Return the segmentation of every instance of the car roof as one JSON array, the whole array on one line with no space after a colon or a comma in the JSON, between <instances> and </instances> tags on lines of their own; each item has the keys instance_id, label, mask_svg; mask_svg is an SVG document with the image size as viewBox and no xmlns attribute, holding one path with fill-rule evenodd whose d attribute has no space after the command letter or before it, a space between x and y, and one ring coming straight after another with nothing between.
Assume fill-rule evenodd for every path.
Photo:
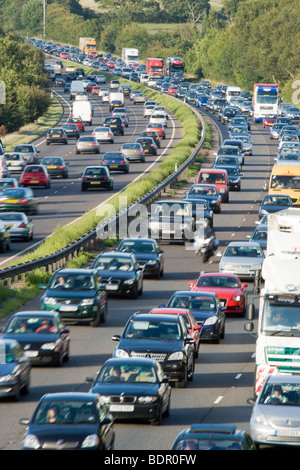
<instances>
[{"instance_id":1,"label":"car roof","mask_svg":"<svg viewBox=\"0 0 300 470\"><path fill-rule=\"evenodd\" d=\"M47 318L52 317L59 317L59 312L51 311L22 311L14 314L12 317L28 317L29 315L32 317L43 317Z\"/></svg>"},{"instance_id":2,"label":"car roof","mask_svg":"<svg viewBox=\"0 0 300 470\"><path fill-rule=\"evenodd\" d=\"M42 400L52 401L53 400L70 399L79 400L96 401L98 395L90 392L58 392L54 393L49 393L44 395L41 399Z\"/></svg>"},{"instance_id":3,"label":"car roof","mask_svg":"<svg viewBox=\"0 0 300 470\"><path fill-rule=\"evenodd\" d=\"M125 363L128 364L134 363L132 364L149 365L156 365L156 361L152 359L148 358L129 357L119 358L115 358L111 357L103 364L105 365L109 364L116 365L121 365Z\"/></svg>"},{"instance_id":4,"label":"car roof","mask_svg":"<svg viewBox=\"0 0 300 470\"><path fill-rule=\"evenodd\" d=\"M216 297L216 295L214 292L202 291L204 292L198 291L177 291L173 293L172 296L179 295L200 296L198 295L209 297Z\"/></svg>"},{"instance_id":5,"label":"car roof","mask_svg":"<svg viewBox=\"0 0 300 470\"><path fill-rule=\"evenodd\" d=\"M181 314L181 315L190 313L189 309L181 308L163 307L158 307L150 310L149 314L153 315L156 314Z\"/></svg>"},{"instance_id":6,"label":"car roof","mask_svg":"<svg viewBox=\"0 0 300 470\"><path fill-rule=\"evenodd\" d=\"M168 314L160 314L141 313L137 313L139 314L135 314L129 319L132 320L139 320L143 321L148 320L153 320L170 321L174 321L174 317L173 316L171 320L171 316ZM178 317L176 318L179 318L179 314Z\"/></svg>"},{"instance_id":7,"label":"car roof","mask_svg":"<svg viewBox=\"0 0 300 470\"><path fill-rule=\"evenodd\" d=\"M288 374L289 375L283 375L275 376L271 375L267 378L266 382L274 384L287 383L293 383L300 384L300 376Z\"/></svg>"}]
</instances>

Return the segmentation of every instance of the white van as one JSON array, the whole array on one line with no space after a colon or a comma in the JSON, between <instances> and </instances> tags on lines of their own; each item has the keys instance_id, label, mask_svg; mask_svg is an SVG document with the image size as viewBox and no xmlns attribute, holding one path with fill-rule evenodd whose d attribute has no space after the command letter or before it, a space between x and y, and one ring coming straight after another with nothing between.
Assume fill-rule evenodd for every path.
<instances>
[{"instance_id":1,"label":"white van","mask_svg":"<svg viewBox=\"0 0 300 470\"><path fill-rule=\"evenodd\" d=\"M92 125L92 118L93 112L91 104L89 101L76 101L73 103L72 116L74 118L81 118L84 123L85 124Z\"/></svg>"},{"instance_id":2,"label":"white van","mask_svg":"<svg viewBox=\"0 0 300 470\"><path fill-rule=\"evenodd\" d=\"M241 94L241 89L240 87L232 86L228 86L226 90L226 99L229 104L230 104L232 98L239 97Z\"/></svg>"}]
</instances>

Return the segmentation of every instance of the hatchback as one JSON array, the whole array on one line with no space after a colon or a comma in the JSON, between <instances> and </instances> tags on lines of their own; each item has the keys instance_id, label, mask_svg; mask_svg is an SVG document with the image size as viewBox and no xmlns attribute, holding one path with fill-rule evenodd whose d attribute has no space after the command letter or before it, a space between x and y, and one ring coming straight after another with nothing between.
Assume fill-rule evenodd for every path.
<instances>
[{"instance_id":1,"label":"hatchback","mask_svg":"<svg viewBox=\"0 0 300 470\"><path fill-rule=\"evenodd\" d=\"M68 144L68 138L66 132L61 128L52 128L48 130L48 131L46 139L46 145L50 145L52 143L59 143Z\"/></svg>"},{"instance_id":2,"label":"hatchback","mask_svg":"<svg viewBox=\"0 0 300 470\"><path fill-rule=\"evenodd\" d=\"M121 147L120 151L126 156L129 161L134 160L138 160L142 162L145 162L145 154L142 145L139 143L124 143Z\"/></svg>"},{"instance_id":3,"label":"hatchback","mask_svg":"<svg viewBox=\"0 0 300 470\"><path fill-rule=\"evenodd\" d=\"M114 135L113 131L109 128L105 127L95 127L92 136L95 137L98 142L107 142L114 143Z\"/></svg>"},{"instance_id":4,"label":"hatchback","mask_svg":"<svg viewBox=\"0 0 300 470\"><path fill-rule=\"evenodd\" d=\"M99 154L100 152L100 145L99 143L94 136L82 136L77 140L76 145L76 154L80 154L82 152L89 152Z\"/></svg>"},{"instance_id":5,"label":"hatchback","mask_svg":"<svg viewBox=\"0 0 300 470\"><path fill-rule=\"evenodd\" d=\"M46 167L50 177L60 176L63 178L68 178L68 168L69 162L64 162L63 158L59 157L46 157L42 160L42 164Z\"/></svg>"},{"instance_id":6,"label":"hatchback","mask_svg":"<svg viewBox=\"0 0 300 470\"><path fill-rule=\"evenodd\" d=\"M20 180L20 184L25 187L28 186L43 186L47 189L50 188L51 183L50 182L50 177L46 168L44 165L28 165L24 170L21 176Z\"/></svg>"},{"instance_id":7,"label":"hatchback","mask_svg":"<svg viewBox=\"0 0 300 470\"><path fill-rule=\"evenodd\" d=\"M124 173L128 173L129 171L129 163L125 155L121 152L106 152L102 157L100 161L101 165L103 165L107 166L110 170L115 171L123 171Z\"/></svg>"},{"instance_id":8,"label":"hatchback","mask_svg":"<svg viewBox=\"0 0 300 470\"><path fill-rule=\"evenodd\" d=\"M32 218L28 218L26 214L21 212L4 212L0 214L0 219L9 231L11 239L23 239L27 241L33 239L33 235L34 227Z\"/></svg>"},{"instance_id":9,"label":"hatchback","mask_svg":"<svg viewBox=\"0 0 300 470\"><path fill-rule=\"evenodd\" d=\"M81 191L85 191L88 189L102 189L113 190L113 179L110 174L109 169L105 166L89 166L84 170L81 181Z\"/></svg>"},{"instance_id":10,"label":"hatchback","mask_svg":"<svg viewBox=\"0 0 300 470\"><path fill-rule=\"evenodd\" d=\"M21 153L13 152L9 153L5 153L4 155L6 159L6 163L10 173L11 172L23 171L26 165L26 163Z\"/></svg>"}]
</instances>

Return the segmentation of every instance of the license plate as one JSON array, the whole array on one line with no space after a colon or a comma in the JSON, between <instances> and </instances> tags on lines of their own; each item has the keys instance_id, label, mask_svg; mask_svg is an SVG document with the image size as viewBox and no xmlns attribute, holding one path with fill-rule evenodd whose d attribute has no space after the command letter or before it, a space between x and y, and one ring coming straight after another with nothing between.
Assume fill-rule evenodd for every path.
<instances>
[{"instance_id":1,"label":"license plate","mask_svg":"<svg viewBox=\"0 0 300 470\"><path fill-rule=\"evenodd\" d=\"M26 355L29 357L37 357L38 355L38 351L26 351Z\"/></svg>"},{"instance_id":2,"label":"license plate","mask_svg":"<svg viewBox=\"0 0 300 470\"><path fill-rule=\"evenodd\" d=\"M134 410L134 405L125 405L113 404L115 405L110 405L110 411L113 412L133 412Z\"/></svg>"},{"instance_id":3,"label":"license plate","mask_svg":"<svg viewBox=\"0 0 300 470\"><path fill-rule=\"evenodd\" d=\"M30 183L35 184L35 183L39 183L39 181L37 180L30 180Z\"/></svg>"},{"instance_id":4,"label":"license plate","mask_svg":"<svg viewBox=\"0 0 300 470\"><path fill-rule=\"evenodd\" d=\"M109 127L118 127L116 125L112 125Z\"/></svg>"},{"instance_id":5,"label":"license plate","mask_svg":"<svg viewBox=\"0 0 300 470\"><path fill-rule=\"evenodd\" d=\"M14 226L13 225L5 225L6 228L10 228Z\"/></svg>"},{"instance_id":6,"label":"license plate","mask_svg":"<svg viewBox=\"0 0 300 470\"><path fill-rule=\"evenodd\" d=\"M91 181L90 184L101 184L101 182L97 181Z\"/></svg>"},{"instance_id":7,"label":"license plate","mask_svg":"<svg viewBox=\"0 0 300 470\"><path fill-rule=\"evenodd\" d=\"M18 201L19 200L11 199L6 201L8 203L17 203Z\"/></svg>"},{"instance_id":8,"label":"license plate","mask_svg":"<svg viewBox=\"0 0 300 470\"><path fill-rule=\"evenodd\" d=\"M106 286L106 290L118 290L118 285L108 284Z\"/></svg>"},{"instance_id":9,"label":"license plate","mask_svg":"<svg viewBox=\"0 0 300 470\"><path fill-rule=\"evenodd\" d=\"M77 311L77 306L74 306L70 305L68 306L62 306L60 307L60 311L70 312L74 312Z\"/></svg>"},{"instance_id":10,"label":"license plate","mask_svg":"<svg viewBox=\"0 0 300 470\"><path fill-rule=\"evenodd\" d=\"M284 429L282 430L276 430L275 433L276 436L285 437L300 437L300 431L298 430L292 430Z\"/></svg>"},{"instance_id":11,"label":"license plate","mask_svg":"<svg viewBox=\"0 0 300 470\"><path fill-rule=\"evenodd\" d=\"M90 146L90 144L89 143L85 143L84 146Z\"/></svg>"},{"instance_id":12,"label":"license plate","mask_svg":"<svg viewBox=\"0 0 300 470\"><path fill-rule=\"evenodd\" d=\"M60 137L60 135L52 135L52 137Z\"/></svg>"},{"instance_id":13,"label":"license plate","mask_svg":"<svg viewBox=\"0 0 300 470\"><path fill-rule=\"evenodd\" d=\"M52 169L56 169L57 167L58 166L50 165L52 166L48 166L47 168Z\"/></svg>"},{"instance_id":14,"label":"license plate","mask_svg":"<svg viewBox=\"0 0 300 470\"><path fill-rule=\"evenodd\" d=\"M117 168L119 166L117 165L110 165L110 168Z\"/></svg>"}]
</instances>

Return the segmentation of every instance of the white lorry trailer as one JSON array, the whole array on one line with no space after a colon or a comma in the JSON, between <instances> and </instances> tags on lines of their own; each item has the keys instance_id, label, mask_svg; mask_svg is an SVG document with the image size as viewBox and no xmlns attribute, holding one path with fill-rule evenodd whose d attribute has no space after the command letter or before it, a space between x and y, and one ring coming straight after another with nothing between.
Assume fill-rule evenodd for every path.
<instances>
[{"instance_id":1,"label":"white lorry trailer","mask_svg":"<svg viewBox=\"0 0 300 470\"><path fill-rule=\"evenodd\" d=\"M262 266L262 277L265 281L260 293L257 336L255 357L256 361L255 374L255 396L259 393L262 385L268 375L293 374L300 374L300 208L292 208L268 215L267 249L266 256ZM249 321L245 325L245 330L251 333L254 329L255 308L253 303L250 303L247 316Z\"/></svg>"},{"instance_id":2,"label":"white lorry trailer","mask_svg":"<svg viewBox=\"0 0 300 470\"><path fill-rule=\"evenodd\" d=\"M138 49L134 48L123 48L122 51L122 62L123 62L125 66L130 66L134 67L138 66L139 57L139 53Z\"/></svg>"},{"instance_id":3,"label":"white lorry trailer","mask_svg":"<svg viewBox=\"0 0 300 470\"><path fill-rule=\"evenodd\" d=\"M71 100L79 93L85 93L86 90L85 89L84 84L82 80L72 80L70 88L70 100Z\"/></svg>"}]
</instances>

